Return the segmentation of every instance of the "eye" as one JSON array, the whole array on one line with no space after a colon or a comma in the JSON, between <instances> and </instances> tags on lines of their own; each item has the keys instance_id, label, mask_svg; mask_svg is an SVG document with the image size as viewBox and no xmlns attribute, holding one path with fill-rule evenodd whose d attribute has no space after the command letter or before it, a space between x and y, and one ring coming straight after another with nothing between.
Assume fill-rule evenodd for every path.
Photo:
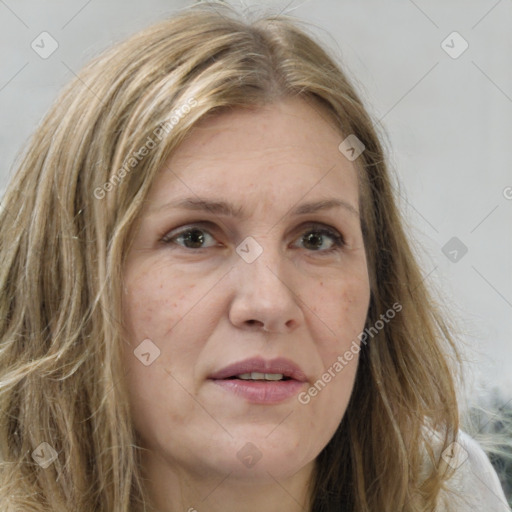
<instances>
[{"instance_id":1,"label":"eye","mask_svg":"<svg viewBox=\"0 0 512 512\"><path fill-rule=\"evenodd\" d=\"M342 235L336 230L321 224L311 224L303 231L299 240L309 252L317 252L321 254L327 254L343 248L346 244ZM170 232L161 238L161 242L165 244L174 244L192 250L200 250L215 247L215 239L210 232L200 225L187 226L178 232Z\"/></svg>"},{"instance_id":2,"label":"eye","mask_svg":"<svg viewBox=\"0 0 512 512\"><path fill-rule=\"evenodd\" d=\"M189 226L176 234L170 233L164 236L161 240L163 243L180 245L188 249L198 249L209 248L202 245L209 239L214 240L213 236L208 231L197 226Z\"/></svg>"},{"instance_id":3,"label":"eye","mask_svg":"<svg viewBox=\"0 0 512 512\"><path fill-rule=\"evenodd\" d=\"M306 248L313 252L328 253L339 250L345 246L345 242L343 236L336 230L320 225L312 225L304 232L300 239Z\"/></svg>"}]
</instances>

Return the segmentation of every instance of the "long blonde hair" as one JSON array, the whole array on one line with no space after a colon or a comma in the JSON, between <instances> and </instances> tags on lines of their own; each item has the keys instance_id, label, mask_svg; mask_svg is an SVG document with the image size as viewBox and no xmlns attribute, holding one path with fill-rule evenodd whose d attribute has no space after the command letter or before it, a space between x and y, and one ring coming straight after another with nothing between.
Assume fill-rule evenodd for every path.
<instances>
[{"instance_id":1,"label":"long blonde hair","mask_svg":"<svg viewBox=\"0 0 512 512\"><path fill-rule=\"evenodd\" d=\"M198 120L229 108L253 108L297 95L312 103L340 131L340 140L354 133L366 146L356 163L360 173L362 224L371 283L371 298L366 325L370 329L393 304L399 303L402 310L362 347L354 390L347 411L335 435L317 458L311 508L316 512L351 510L363 512L432 511L447 474L439 463L439 453L424 427L441 434L441 450L454 441L459 425L453 368L458 359L450 328L427 289L401 220L382 148L373 123L349 81L334 60L297 21L287 16L269 16L248 22L230 8L201 3L136 34L100 55L63 91L31 139L5 195L0 216L0 503L5 511L128 512L147 509L147 498L139 463L140 452L130 415L120 354L122 340L121 297L124 258L142 206L158 170ZM39 462L53 454L57 457L45 468ZM425 475L425 457L430 458L431 468Z\"/></svg>"}]
</instances>

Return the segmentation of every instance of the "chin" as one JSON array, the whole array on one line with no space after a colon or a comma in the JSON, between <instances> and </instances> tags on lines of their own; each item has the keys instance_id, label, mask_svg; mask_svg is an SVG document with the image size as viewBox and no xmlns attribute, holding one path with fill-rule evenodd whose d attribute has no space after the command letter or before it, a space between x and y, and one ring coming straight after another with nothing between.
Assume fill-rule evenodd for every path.
<instances>
[{"instance_id":1,"label":"chin","mask_svg":"<svg viewBox=\"0 0 512 512\"><path fill-rule=\"evenodd\" d=\"M292 435L288 429L278 435L269 428L260 427L257 429L253 428L246 429L240 428L225 445L221 443L216 444L216 453L212 451L211 444L208 450L211 457L209 465L219 472L226 474L232 473L231 477L237 479L251 479L251 482L273 482L291 477L314 459L317 455L316 451L312 452L308 442L301 441L298 435Z\"/></svg>"},{"instance_id":2,"label":"chin","mask_svg":"<svg viewBox=\"0 0 512 512\"><path fill-rule=\"evenodd\" d=\"M247 481L251 484L273 484L276 480L280 481L284 481L290 478L308 464L300 461L296 457L292 459L287 458L281 454L273 454L263 453L261 459L251 466L246 466L238 461L228 461L225 470L226 474L231 473L230 478L242 481Z\"/></svg>"}]
</instances>

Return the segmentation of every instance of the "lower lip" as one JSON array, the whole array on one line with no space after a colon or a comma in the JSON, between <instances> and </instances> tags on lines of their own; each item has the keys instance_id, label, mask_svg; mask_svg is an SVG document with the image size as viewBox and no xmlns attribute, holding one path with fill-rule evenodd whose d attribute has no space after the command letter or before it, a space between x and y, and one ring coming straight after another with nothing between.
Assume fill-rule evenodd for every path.
<instances>
[{"instance_id":1,"label":"lower lip","mask_svg":"<svg viewBox=\"0 0 512 512\"><path fill-rule=\"evenodd\" d=\"M300 382L296 380L278 381L253 381L237 379L223 379L215 380L212 381L226 390L238 395L253 403L262 404L272 404L281 402L297 394L303 386L305 382Z\"/></svg>"}]
</instances>

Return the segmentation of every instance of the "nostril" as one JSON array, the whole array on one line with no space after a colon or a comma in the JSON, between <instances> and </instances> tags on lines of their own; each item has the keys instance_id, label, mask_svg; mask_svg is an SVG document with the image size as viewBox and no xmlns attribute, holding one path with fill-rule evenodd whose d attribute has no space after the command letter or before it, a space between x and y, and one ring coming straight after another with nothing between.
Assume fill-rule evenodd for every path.
<instances>
[{"instance_id":1,"label":"nostril","mask_svg":"<svg viewBox=\"0 0 512 512\"><path fill-rule=\"evenodd\" d=\"M251 326L252 327L261 326L259 327L263 326L263 330L267 330L265 327L263 322L253 319L246 321L247 325Z\"/></svg>"}]
</instances>

